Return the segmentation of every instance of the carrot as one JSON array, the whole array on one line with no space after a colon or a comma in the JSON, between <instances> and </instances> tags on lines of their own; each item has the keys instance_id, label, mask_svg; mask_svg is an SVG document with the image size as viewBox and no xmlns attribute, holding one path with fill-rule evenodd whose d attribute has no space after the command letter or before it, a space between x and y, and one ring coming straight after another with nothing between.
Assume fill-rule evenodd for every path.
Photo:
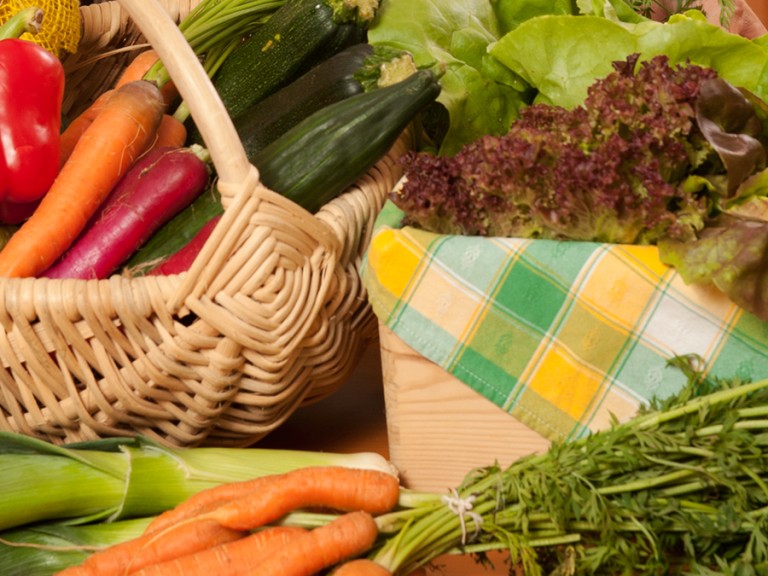
<instances>
[{"instance_id":1,"label":"carrot","mask_svg":"<svg viewBox=\"0 0 768 576\"><path fill-rule=\"evenodd\" d=\"M62 132L60 139L60 164L63 165L69 157L76 144L87 128L101 111L108 100L114 91L111 89L102 93L84 110L75 117L66 127Z\"/></svg>"},{"instance_id":2,"label":"carrot","mask_svg":"<svg viewBox=\"0 0 768 576\"><path fill-rule=\"evenodd\" d=\"M187 136L187 130L185 124L166 112L163 116L157 131L155 139L150 150L161 148L182 148L186 142Z\"/></svg>"},{"instance_id":3,"label":"carrot","mask_svg":"<svg viewBox=\"0 0 768 576\"><path fill-rule=\"evenodd\" d=\"M368 558L357 558L343 563L333 572L333 576L392 576L392 572L380 564Z\"/></svg>"},{"instance_id":4,"label":"carrot","mask_svg":"<svg viewBox=\"0 0 768 576\"><path fill-rule=\"evenodd\" d=\"M194 520L171 528L161 533L145 534L138 537L106 548L92 554L80 565L70 567L58 572L56 576L111 576L128 574L132 571L137 571L147 566L157 564L188 555L228 542L239 540L247 533L227 529L210 520Z\"/></svg>"},{"instance_id":5,"label":"carrot","mask_svg":"<svg viewBox=\"0 0 768 576\"><path fill-rule=\"evenodd\" d=\"M116 88L134 81L143 79L146 74L158 60L158 55L154 49L149 48L140 52L131 60L118 77L114 86Z\"/></svg>"},{"instance_id":6,"label":"carrot","mask_svg":"<svg viewBox=\"0 0 768 576\"><path fill-rule=\"evenodd\" d=\"M284 526L270 526L239 539L202 550L196 553L183 556L173 560L151 565L134 572L128 572L133 576L236 576L240 574L258 573L257 566L278 548L286 544L298 535L305 532L305 528Z\"/></svg>"},{"instance_id":7,"label":"carrot","mask_svg":"<svg viewBox=\"0 0 768 576\"><path fill-rule=\"evenodd\" d=\"M343 514L327 524L298 535L285 545L276 549L273 554L263 561L253 573L262 576L310 576L324 569L368 551L374 544L378 534L378 528L372 515L363 511L355 511Z\"/></svg>"},{"instance_id":8,"label":"carrot","mask_svg":"<svg viewBox=\"0 0 768 576\"><path fill-rule=\"evenodd\" d=\"M259 477L251 480L229 483L205 490L192 496L173 509L162 513L148 526L147 531L153 531L191 517L209 517L230 528L249 530L267 524L296 509L308 507L323 507L342 511L365 510L375 515L391 510L397 503L399 496L399 480L394 475L377 470L348 468L339 466L309 466L283 473Z\"/></svg>"},{"instance_id":9,"label":"carrot","mask_svg":"<svg viewBox=\"0 0 768 576\"><path fill-rule=\"evenodd\" d=\"M153 141L162 118L164 105L159 91L155 85L146 81L138 81L126 85L115 91L101 112L83 134L49 190L35 211L0 252L0 277L33 277L47 268L69 247L85 226L90 218L112 189L137 158L146 151Z\"/></svg>"},{"instance_id":10,"label":"carrot","mask_svg":"<svg viewBox=\"0 0 768 576\"><path fill-rule=\"evenodd\" d=\"M67 125L61 136L61 165L65 162L77 141L84 131L103 108L105 103L114 90L133 81L140 80L158 60L157 53L152 49L148 49L141 52L131 61L118 78L113 88L105 91L96 98L92 103ZM164 118L159 131L162 134L174 135L170 141L175 142L179 140L181 133L179 126L183 129L183 137L177 147L182 146L186 140L186 127L173 117L174 123ZM163 95L164 100L168 106L178 95L175 87L171 82L160 88ZM157 146L165 145L158 142Z\"/></svg>"},{"instance_id":11,"label":"carrot","mask_svg":"<svg viewBox=\"0 0 768 576\"><path fill-rule=\"evenodd\" d=\"M115 83L114 88L118 88L121 86L134 81L143 79L157 62L159 58L155 50L150 48L139 53L126 67L120 75ZM178 96L178 91L171 80L160 87L166 105L170 106Z\"/></svg>"}]
</instances>

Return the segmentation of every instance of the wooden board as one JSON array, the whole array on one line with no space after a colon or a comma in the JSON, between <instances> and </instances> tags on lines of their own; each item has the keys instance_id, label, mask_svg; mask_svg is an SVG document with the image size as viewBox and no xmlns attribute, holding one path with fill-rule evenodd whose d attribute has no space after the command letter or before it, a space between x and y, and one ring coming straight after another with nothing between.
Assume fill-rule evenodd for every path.
<instances>
[{"instance_id":1,"label":"wooden board","mask_svg":"<svg viewBox=\"0 0 768 576\"><path fill-rule=\"evenodd\" d=\"M414 489L432 491L446 491L458 485L471 469L495 463L506 465L524 455L546 450L549 444L547 440L438 366L417 353L382 324L380 330L381 360L390 458L401 472L404 485Z\"/></svg>"}]
</instances>

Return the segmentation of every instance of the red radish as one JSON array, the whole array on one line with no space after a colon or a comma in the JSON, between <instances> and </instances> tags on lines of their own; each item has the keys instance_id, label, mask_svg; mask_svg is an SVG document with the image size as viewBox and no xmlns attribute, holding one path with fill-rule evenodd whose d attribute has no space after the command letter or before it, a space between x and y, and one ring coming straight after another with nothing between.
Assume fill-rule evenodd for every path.
<instances>
[{"instance_id":1,"label":"red radish","mask_svg":"<svg viewBox=\"0 0 768 576\"><path fill-rule=\"evenodd\" d=\"M168 275L177 274L188 270L194 260L211 234L217 223L222 218L220 214L210 219L197 233L189 242L162 262L147 272L146 275Z\"/></svg>"},{"instance_id":2,"label":"red radish","mask_svg":"<svg viewBox=\"0 0 768 576\"><path fill-rule=\"evenodd\" d=\"M178 148L161 148L151 151L138 160L119 182L92 219L86 229L59 261L42 273L41 277L90 279L108 277L165 223L192 202L207 186L210 175L207 152L204 148L195 146Z\"/></svg>"}]
</instances>

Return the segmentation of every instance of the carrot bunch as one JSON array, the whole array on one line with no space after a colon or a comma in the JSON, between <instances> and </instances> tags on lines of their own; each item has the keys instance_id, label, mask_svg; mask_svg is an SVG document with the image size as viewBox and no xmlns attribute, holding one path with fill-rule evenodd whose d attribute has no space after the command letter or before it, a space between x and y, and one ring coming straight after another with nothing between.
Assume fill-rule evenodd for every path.
<instances>
[{"instance_id":1,"label":"carrot bunch","mask_svg":"<svg viewBox=\"0 0 768 576\"><path fill-rule=\"evenodd\" d=\"M334 568L345 575L390 574L387 570L362 556L373 547L380 533L374 516L391 511L397 504L401 493L397 476L382 471L334 466L311 466L240 482L228 483L200 492L154 519L140 536L94 553L84 563L63 570L56 576L176 576L235 576L249 574L291 576L309 576ZM313 528L300 527L281 522L290 512L315 509L333 512L328 522Z\"/></svg>"}]
</instances>

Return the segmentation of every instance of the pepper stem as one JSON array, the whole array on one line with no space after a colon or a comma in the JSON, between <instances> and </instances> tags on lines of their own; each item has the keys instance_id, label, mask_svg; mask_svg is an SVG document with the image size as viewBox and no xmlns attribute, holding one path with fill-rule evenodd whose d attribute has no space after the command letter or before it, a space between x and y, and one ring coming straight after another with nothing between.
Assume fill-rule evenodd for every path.
<instances>
[{"instance_id":1,"label":"pepper stem","mask_svg":"<svg viewBox=\"0 0 768 576\"><path fill-rule=\"evenodd\" d=\"M25 33L38 34L41 29L43 18L43 10L39 7L32 6L21 10L15 14L0 27L0 40L18 38Z\"/></svg>"}]
</instances>

